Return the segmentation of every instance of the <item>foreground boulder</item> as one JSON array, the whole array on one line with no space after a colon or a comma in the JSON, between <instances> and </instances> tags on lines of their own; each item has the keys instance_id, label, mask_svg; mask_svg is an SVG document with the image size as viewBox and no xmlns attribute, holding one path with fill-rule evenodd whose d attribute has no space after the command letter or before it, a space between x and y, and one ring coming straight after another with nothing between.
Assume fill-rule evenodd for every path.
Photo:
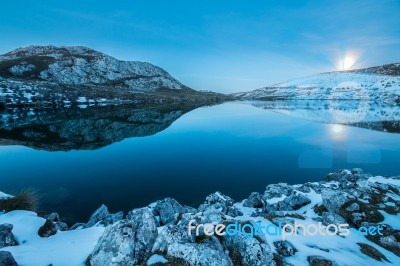
<instances>
[{"instance_id":1,"label":"foreground boulder","mask_svg":"<svg viewBox=\"0 0 400 266\"><path fill-rule=\"evenodd\" d=\"M235 259L240 261L235 261L235 266L239 263L244 265L265 266L270 265L274 265L272 252L270 247L265 239L260 236L256 238L255 237L249 238L242 234L231 236L225 235L223 239L224 246L228 248L231 254L236 252L238 253Z\"/></svg>"},{"instance_id":2,"label":"foreground boulder","mask_svg":"<svg viewBox=\"0 0 400 266\"><path fill-rule=\"evenodd\" d=\"M200 244L194 243L173 243L168 246L167 254L169 257L176 258L183 260L187 265L206 266L233 266L232 262L228 256L224 251L219 241L214 237L212 237Z\"/></svg>"},{"instance_id":3,"label":"foreground boulder","mask_svg":"<svg viewBox=\"0 0 400 266\"><path fill-rule=\"evenodd\" d=\"M17 243L12 232L13 226L14 225L8 224L1 224L0 227L0 248L3 248L9 246L13 246L17 245Z\"/></svg>"},{"instance_id":4,"label":"foreground boulder","mask_svg":"<svg viewBox=\"0 0 400 266\"><path fill-rule=\"evenodd\" d=\"M84 227L91 227L96 225L100 225L105 226L112 224L122 219L123 217L123 212L119 212L114 214L111 214L106 206L103 204L92 214L87 223Z\"/></svg>"},{"instance_id":5,"label":"foreground boulder","mask_svg":"<svg viewBox=\"0 0 400 266\"><path fill-rule=\"evenodd\" d=\"M18 266L18 265L11 253L7 251L0 251L0 265L3 266Z\"/></svg>"},{"instance_id":6,"label":"foreground boulder","mask_svg":"<svg viewBox=\"0 0 400 266\"><path fill-rule=\"evenodd\" d=\"M111 265L138 265L146 259L157 237L158 233L155 218L151 211L145 208L139 209L131 213L131 219L127 220L122 220L106 228L106 229L90 257L90 264L94 266Z\"/></svg>"}]
</instances>

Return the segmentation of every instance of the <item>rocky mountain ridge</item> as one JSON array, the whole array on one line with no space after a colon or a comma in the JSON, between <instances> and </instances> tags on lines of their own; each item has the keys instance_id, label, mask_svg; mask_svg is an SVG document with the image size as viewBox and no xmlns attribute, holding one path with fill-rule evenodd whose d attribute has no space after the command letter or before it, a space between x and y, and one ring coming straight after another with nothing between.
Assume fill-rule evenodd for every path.
<instances>
[{"instance_id":1,"label":"rocky mountain ridge","mask_svg":"<svg viewBox=\"0 0 400 266\"><path fill-rule=\"evenodd\" d=\"M43 265L56 264L64 254L81 247L81 252L69 253L70 261L79 261L88 265L232 265L313 265L398 265L400 261L400 177L382 177L364 173L361 169L352 169L329 174L324 181L294 185L282 183L268 185L263 193L254 192L245 200L238 202L220 192L213 193L206 198L204 203L197 208L181 205L176 200L169 198L155 202L143 208L134 209L124 216L121 212L112 215L104 205L95 211L87 223L74 225L68 231L55 213L42 218L31 212L13 211L0 215L0 223L3 227L0 238L15 239L15 243L10 241L0 247L0 255L8 259L14 258L19 264L28 265L33 257L38 258ZM188 233L189 224L196 226L203 224L233 224L250 227L259 224L265 228L272 227L287 231L282 227L293 226L299 223L308 226L312 224L323 226L331 233L323 235L307 235L301 230L283 239L281 235L272 234L256 235L255 231L243 230L239 234L209 235L201 231L198 235ZM349 228L349 235L343 235L325 226L347 224ZM48 249L41 250L42 243L60 240L52 248L52 254L48 254ZM364 228L381 228L381 234L365 234ZM24 228L27 219L34 225L32 230ZM38 231L46 234L38 237ZM41 240L29 241L29 237ZM55 252L60 252L60 256L54 256Z\"/></svg>"},{"instance_id":2,"label":"rocky mountain ridge","mask_svg":"<svg viewBox=\"0 0 400 266\"><path fill-rule=\"evenodd\" d=\"M332 101L345 100L356 100L377 102L383 104L400 105L400 63L392 64L357 70L332 72L318 74L292 80L282 83L273 85L248 92L237 93L232 96L241 100L265 100L269 101L274 100L328 100Z\"/></svg>"},{"instance_id":3,"label":"rocky mountain ridge","mask_svg":"<svg viewBox=\"0 0 400 266\"><path fill-rule=\"evenodd\" d=\"M145 62L131 61L122 61L89 48L78 46L63 47L47 46L31 46L24 48L20 48L0 56L0 107L38 106L43 107L67 107L79 105L132 104L154 102L211 102L224 96L214 93L204 93L196 91L182 84L161 68Z\"/></svg>"}]
</instances>

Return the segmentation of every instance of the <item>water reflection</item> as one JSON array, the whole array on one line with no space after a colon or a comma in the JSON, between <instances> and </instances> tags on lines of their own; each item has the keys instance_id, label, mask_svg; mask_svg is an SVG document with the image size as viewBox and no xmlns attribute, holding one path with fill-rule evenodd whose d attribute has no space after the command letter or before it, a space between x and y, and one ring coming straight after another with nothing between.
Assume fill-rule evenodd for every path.
<instances>
[{"instance_id":1,"label":"water reflection","mask_svg":"<svg viewBox=\"0 0 400 266\"><path fill-rule=\"evenodd\" d=\"M115 106L107 107L93 107L85 109L13 109L5 110L0 113L0 145L21 145L37 149L51 151L89 150L97 149L103 147L130 137L140 137L152 135L167 128L176 120L184 114L198 107L195 105L176 105L162 106L133 107L119 107Z\"/></svg>"}]
</instances>

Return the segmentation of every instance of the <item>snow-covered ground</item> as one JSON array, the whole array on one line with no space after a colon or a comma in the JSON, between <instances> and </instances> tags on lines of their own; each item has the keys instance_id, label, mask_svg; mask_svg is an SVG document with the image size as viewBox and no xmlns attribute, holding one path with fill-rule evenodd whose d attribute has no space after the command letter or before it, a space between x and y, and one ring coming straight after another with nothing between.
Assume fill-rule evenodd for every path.
<instances>
[{"instance_id":1,"label":"snow-covered ground","mask_svg":"<svg viewBox=\"0 0 400 266\"><path fill-rule=\"evenodd\" d=\"M0 224L13 224L13 233L19 245L15 246L11 246L0 249L0 251L10 251L19 265L24 266L42 266L49 265L60 266L77 265L75 266L85 265L84 263L90 254L104 230L104 227L93 227L79 230L61 231L54 235L46 238L43 238L38 235L38 229L46 222L44 218L38 217L36 213L28 211L13 211L0 216Z\"/></svg>"},{"instance_id":2,"label":"snow-covered ground","mask_svg":"<svg viewBox=\"0 0 400 266\"><path fill-rule=\"evenodd\" d=\"M355 72L332 72L319 74L297 79L248 92L235 94L238 98L246 100L267 99L284 99L307 100L358 100L378 102L382 104L394 104L400 100L400 76L376 74L367 74Z\"/></svg>"}]
</instances>

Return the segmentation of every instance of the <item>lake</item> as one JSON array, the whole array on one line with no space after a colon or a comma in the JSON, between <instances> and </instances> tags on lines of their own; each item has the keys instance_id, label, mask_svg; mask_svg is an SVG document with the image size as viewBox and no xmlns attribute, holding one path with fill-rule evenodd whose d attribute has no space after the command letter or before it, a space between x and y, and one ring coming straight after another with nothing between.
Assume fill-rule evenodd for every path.
<instances>
[{"instance_id":1,"label":"lake","mask_svg":"<svg viewBox=\"0 0 400 266\"><path fill-rule=\"evenodd\" d=\"M268 184L282 182L294 184L322 180L328 173L339 169L359 167L368 172L379 175L400 175L400 135L387 124L367 122L339 124L324 120L320 109L314 109L314 114L323 120L312 118L308 120L290 113L291 109L248 102L230 102L212 106L172 107L135 109L117 108L97 110L53 111L43 111L31 110L24 113L14 110L4 113L0 133L0 177L1 183L0 190L11 193L27 188L36 188L41 196L40 210L57 211L68 222L86 222L92 212L104 202L112 212L122 210L126 212L166 197L176 198L180 203L196 207L203 202L206 196L218 190L237 200L245 199L252 191L262 192Z\"/></svg>"}]
</instances>

